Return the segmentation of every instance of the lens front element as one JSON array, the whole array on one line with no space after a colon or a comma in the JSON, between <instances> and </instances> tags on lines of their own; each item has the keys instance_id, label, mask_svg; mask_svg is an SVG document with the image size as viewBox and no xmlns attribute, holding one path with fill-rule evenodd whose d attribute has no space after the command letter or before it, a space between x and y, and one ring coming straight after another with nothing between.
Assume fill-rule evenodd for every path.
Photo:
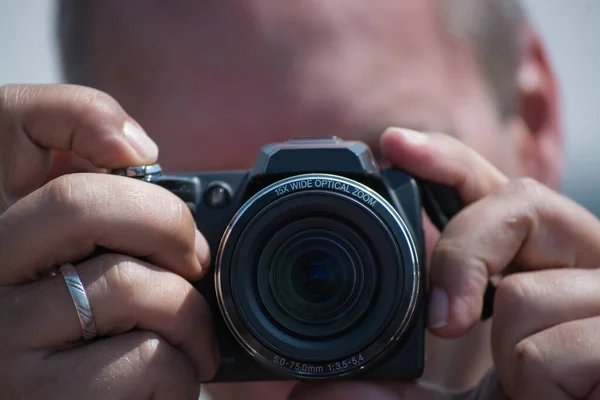
<instances>
[{"instance_id":1,"label":"lens front element","mask_svg":"<svg viewBox=\"0 0 600 400\"><path fill-rule=\"evenodd\" d=\"M321 325L334 318L353 296L357 283L359 274L356 268L356 260L340 243L326 236L314 236L309 234L301 237L294 236L281 245L271 263L269 285L279 308L284 312L305 323Z\"/></svg>"},{"instance_id":2,"label":"lens front element","mask_svg":"<svg viewBox=\"0 0 600 400\"><path fill-rule=\"evenodd\" d=\"M370 266L365 269L365 260L368 264L374 262L370 255L368 246L355 232L336 220L321 218L303 218L278 231L267 244L260 258L257 279L260 299L272 319L291 335L306 340L323 340L343 333L355 325L356 321L364 316L371 303L376 284L376 270Z\"/></svg>"},{"instance_id":3,"label":"lens front element","mask_svg":"<svg viewBox=\"0 0 600 400\"><path fill-rule=\"evenodd\" d=\"M349 298L357 279L354 262L350 254L334 240L324 237L316 237L301 238L296 243L292 242L289 249L282 249L283 254L274 261L273 270L279 270L284 279L283 281L273 280L273 288L278 291L283 301L308 319L320 319L334 311L327 312L327 310L334 310L339 303L344 304L345 300ZM291 282L293 290L289 292L284 290L279 290L282 286L279 282L285 284ZM311 307L305 312L301 310L307 306Z\"/></svg>"}]
</instances>

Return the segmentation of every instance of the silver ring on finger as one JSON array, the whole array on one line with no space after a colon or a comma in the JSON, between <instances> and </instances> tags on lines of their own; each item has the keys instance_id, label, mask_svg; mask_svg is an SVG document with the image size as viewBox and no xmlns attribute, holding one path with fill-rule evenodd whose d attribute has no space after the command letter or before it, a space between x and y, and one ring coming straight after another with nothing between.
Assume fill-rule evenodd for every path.
<instances>
[{"instance_id":1,"label":"silver ring on finger","mask_svg":"<svg viewBox=\"0 0 600 400\"><path fill-rule=\"evenodd\" d=\"M84 340L89 340L94 338L97 336L97 332L95 323L87 294L83 285L75 268L72 264L65 264L60 267L60 269L71 296L81 325L83 337Z\"/></svg>"}]
</instances>

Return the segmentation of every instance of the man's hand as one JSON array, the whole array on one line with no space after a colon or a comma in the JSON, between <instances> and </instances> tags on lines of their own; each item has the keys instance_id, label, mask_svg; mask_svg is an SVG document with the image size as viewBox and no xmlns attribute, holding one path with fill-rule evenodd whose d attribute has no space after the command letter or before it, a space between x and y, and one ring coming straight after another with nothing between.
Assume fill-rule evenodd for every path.
<instances>
[{"instance_id":1,"label":"man's hand","mask_svg":"<svg viewBox=\"0 0 600 400\"><path fill-rule=\"evenodd\" d=\"M497 289L493 326L493 350L496 369L503 385L512 398L595 398L600 392L593 393L600 377L595 368L600 362L600 353L593 350L600 345L600 305L597 290L600 285L600 273L596 269L600 263L600 222L584 208L533 180L525 179L509 181L459 141L444 135L415 135L424 139L420 142L411 139L415 134L390 131L383 137L386 153L397 166L419 176L455 186L468 206L448 224L432 253L430 279L433 287L430 324L434 333L444 337L456 337L464 333L477 322L482 306L482 297L488 277L518 271L502 280Z\"/></svg>"},{"instance_id":2,"label":"man's hand","mask_svg":"<svg viewBox=\"0 0 600 400\"><path fill-rule=\"evenodd\" d=\"M432 253L430 277L431 288L429 328L436 335L449 338L460 337L477 323L482 310L483 296L489 277L514 273L501 279L496 292L492 343L495 366L478 387L466 393L449 393L412 383L347 383L318 385L300 384L293 390L292 398L343 400L368 398L387 399L548 399L599 398L600 332L600 271L596 269L600 263L600 222L582 207L531 179L510 180L483 158L458 140L442 134L427 134L390 128L381 139L383 152L395 166L415 176L453 186L467 206L449 222Z\"/></svg>"},{"instance_id":3,"label":"man's hand","mask_svg":"<svg viewBox=\"0 0 600 400\"><path fill-rule=\"evenodd\" d=\"M70 161L53 164L52 150L62 151L63 161L78 155L93 170L150 164L157 160L157 148L140 127L107 95L91 89L64 85L6 86L0 88L0 188L5 210L0 216L0 384L2 395L11 398L44 398L127 399L136 398L193 399L198 397L201 379L209 379L215 372L217 364L211 316L205 301L186 279L198 279L204 274L209 258L208 247L185 204L163 188L132 179L97 173L79 173L60 176L39 187L53 176L69 171ZM63 263L73 263L84 260L75 265L89 298L98 334L98 340L81 341L82 331L75 308L62 275L47 275ZM97 245L108 250L103 255L91 257Z\"/></svg>"}]
</instances>

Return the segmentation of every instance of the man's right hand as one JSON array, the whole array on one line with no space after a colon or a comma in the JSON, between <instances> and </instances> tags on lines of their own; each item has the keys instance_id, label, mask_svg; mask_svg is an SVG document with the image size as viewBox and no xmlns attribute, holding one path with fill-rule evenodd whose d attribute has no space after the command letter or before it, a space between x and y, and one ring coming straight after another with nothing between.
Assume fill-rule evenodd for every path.
<instances>
[{"instance_id":1,"label":"man's right hand","mask_svg":"<svg viewBox=\"0 0 600 400\"><path fill-rule=\"evenodd\" d=\"M156 146L137 123L131 119L111 97L93 89L68 85L12 85L0 87L0 383L3 395L9 398L162 399L197 399L201 380L209 379L216 372L217 356L210 312L204 300L188 281L201 278L209 264L209 249L185 204L163 188L132 179L97 173L102 170L155 163L158 151ZM81 341L82 331L75 307L62 275L51 273L64 263L74 264L87 292L98 334L95 340ZM70 162L53 163L55 151L66 161L76 156L89 164L92 173L68 173ZM108 250L101 255L90 258L98 246Z\"/></svg>"}]
</instances>

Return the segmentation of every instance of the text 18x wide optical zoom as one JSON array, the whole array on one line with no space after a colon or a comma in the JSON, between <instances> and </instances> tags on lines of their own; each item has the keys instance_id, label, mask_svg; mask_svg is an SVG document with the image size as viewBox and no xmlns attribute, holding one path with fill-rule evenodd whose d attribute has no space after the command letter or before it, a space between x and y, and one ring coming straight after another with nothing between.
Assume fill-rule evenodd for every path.
<instances>
[{"instance_id":1,"label":"text 18x wide optical zoom","mask_svg":"<svg viewBox=\"0 0 600 400\"><path fill-rule=\"evenodd\" d=\"M294 378L323 378L353 374L377 362L391 352L411 321L416 308L420 287L419 251L413 234L400 214L378 193L357 181L336 175L311 173L281 179L261 190L244 203L227 228L217 256L215 284L222 313L228 326L245 350L265 367Z\"/></svg>"},{"instance_id":2,"label":"text 18x wide optical zoom","mask_svg":"<svg viewBox=\"0 0 600 400\"><path fill-rule=\"evenodd\" d=\"M183 173L174 175L164 175L159 165L130 168L113 172L160 185L183 200L194 216L198 228L207 239L213 255L209 275L194 284L208 304L212 312L220 359L217 375L209 382L269 381L287 379L414 379L420 376L424 368L425 328L423 240L421 208L425 208L434 224L441 228L456 210L445 187L421 181L395 169L380 169L370 150L364 143L333 138L303 138L264 146L251 170Z\"/></svg>"}]
</instances>

